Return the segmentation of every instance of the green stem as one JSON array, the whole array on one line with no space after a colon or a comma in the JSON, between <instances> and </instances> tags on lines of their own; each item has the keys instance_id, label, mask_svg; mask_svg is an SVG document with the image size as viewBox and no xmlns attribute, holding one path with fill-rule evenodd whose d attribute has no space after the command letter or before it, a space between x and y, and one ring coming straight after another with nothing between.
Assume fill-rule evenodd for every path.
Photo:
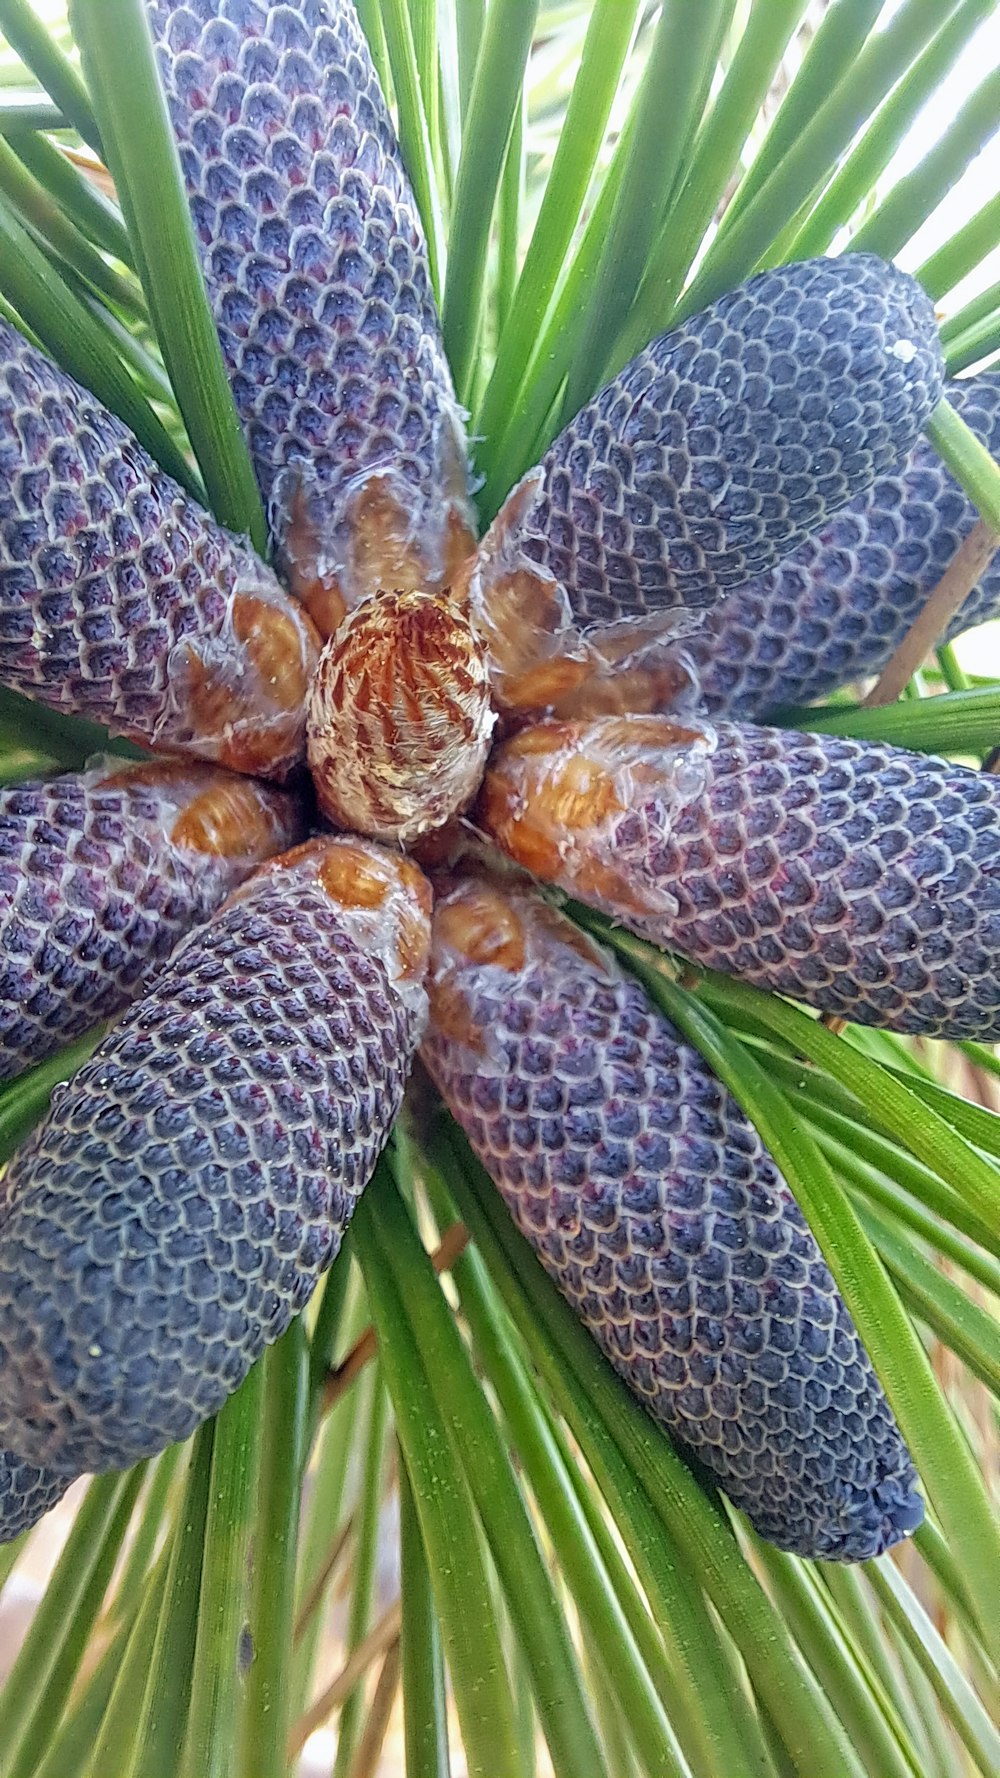
<instances>
[{"instance_id":1,"label":"green stem","mask_svg":"<svg viewBox=\"0 0 1000 1778\"><path fill-rule=\"evenodd\" d=\"M418 1318L431 1388L446 1419L451 1457L464 1468L497 1570L506 1605L526 1656L539 1715L558 1778L575 1778L580 1772L603 1778L604 1769L568 1630L490 1408L475 1378L441 1288L397 1190L388 1180L366 1193L361 1206L384 1254L389 1252L411 1317Z\"/></svg>"},{"instance_id":2,"label":"green stem","mask_svg":"<svg viewBox=\"0 0 1000 1778\"><path fill-rule=\"evenodd\" d=\"M959 0L905 0L885 28L872 34L832 90L827 83L814 113L803 118L799 134L775 166L765 146L768 174L751 199L740 208L735 221L720 230L679 307L678 318L687 318L742 282L789 219L814 194L857 133L955 7Z\"/></svg>"},{"instance_id":3,"label":"green stem","mask_svg":"<svg viewBox=\"0 0 1000 1778\"><path fill-rule=\"evenodd\" d=\"M654 36L630 142L626 167L588 308L570 367L561 413L564 421L572 417L595 390L646 264L647 257L701 115L697 106L718 47L721 0L703 0L694 10L681 0L665 0ZM663 95L670 92L672 103L665 114Z\"/></svg>"},{"instance_id":4,"label":"green stem","mask_svg":"<svg viewBox=\"0 0 1000 1778\"><path fill-rule=\"evenodd\" d=\"M984 1775L1000 1772L1000 1737L983 1706L926 1612L902 1577L891 1563L870 1564L866 1572L883 1608L898 1630L929 1680L947 1717Z\"/></svg>"},{"instance_id":5,"label":"green stem","mask_svg":"<svg viewBox=\"0 0 1000 1778\"><path fill-rule=\"evenodd\" d=\"M882 1778L923 1778L917 1756L904 1723L874 1672L861 1661L837 1619L835 1609L805 1564L756 1540L755 1552L770 1589L808 1663L821 1680L855 1746L866 1761L866 1769Z\"/></svg>"},{"instance_id":6,"label":"green stem","mask_svg":"<svg viewBox=\"0 0 1000 1778\"><path fill-rule=\"evenodd\" d=\"M204 1555L205 1531L209 1504L216 1422L210 1420L198 1432L191 1448L185 1485L175 1516L169 1548L169 1566L163 1603L158 1619L145 1689L136 1701L137 1719L131 1763L124 1768L125 1778L176 1778L189 1710Z\"/></svg>"},{"instance_id":7,"label":"green stem","mask_svg":"<svg viewBox=\"0 0 1000 1778\"><path fill-rule=\"evenodd\" d=\"M306 1708L332 1580L331 1553L341 1547L344 1493L350 1459L355 1448L361 1401L361 1391L352 1388L342 1395L320 1424L315 1461L311 1465L306 1521L300 1533L296 1601L295 1655L291 1713L293 1720ZM327 1292L340 1274L334 1297L338 1299L336 1322L343 1320L343 1342L346 1350L360 1333L365 1300L355 1272L353 1279L349 1252L342 1248L326 1286ZM323 1313L328 1301L325 1294L314 1335L320 1335L323 1347L331 1352L341 1337ZM312 1447L320 1404L320 1390L311 1382L311 1423L308 1444Z\"/></svg>"},{"instance_id":8,"label":"green stem","mask_svg":"<svg viewBox=\"0 0 1000 1778\"><path fill-rule=\"evenodd\" d=\"M850 250L873 252L889 260L900 252L924 219L933 212L995 132L1000 101L1000 69L988 75L962 105L947 130L912 171L900 179L852 238ZM940 55L937 79L941 79L961 48L959 35L966 41L986 14L995 10L989 0L975 0L958 15L963 21L961 33L954 19L930 46L930 55L947 41L947 49ZM929 78L926 83L928 97L934 87Z\"/></svg>"},{"instance_id":9,"label":"green stem","mask_svg":"<svg viewBox=\"0 0 1000 1778\"><path fill-rule=\"evenodd\" d=\"M440 301L445 265L445 242L428 117L425 112L426 96L422 90L409 9L406 0L382 0L382 12L398 110L400 147L424 227L431 279L436 299Z\"/></svg>"},{"instance_id":10,"label":"green stem","mask_svg":"<svg viewBox=\"0 0 1000 1778\"><path fill-rule=\"evenodd\" d=\"M984 1250L940 1218L950 1212L960 1229L964 1208L960 1199L931 1173L863 1128L856 1129L856 1141L851 1143L852 1126L846 1121L812 1103L808 1110L809 1121L817 1128L817 1140L840 1174L868 1200L887 1208L894 1217L985 1286L1000 1296L1000 1264L991 1249ZM918 1188L923 1174L930 1188L924 1201L914 1201L893 1176L883 1177L868 1156L880 1150L889 1157L883 1164L896 1170L904 1180L915 1174ZM824 1126L840 1126L841 1139L824 1134ZM936 1213L923 1207L926 1201L934 1204ZM1000 1245L1000 1238L992 1236L994 1246Z\"/></svg>"},{"instance_id":11,"label":"green stem","mask_svg":"<svg viewBox=\"0 0 1000 1778\"><path fill-rule=\"evenodd\" d=\"M624 177L628 153L629 131L627 124L598 194L584 234L556 296L517 397L510 406L508 423L499 437L486 439L479 453L488 478L477 502L484 522L491 520L508 492L534 460L536 442L553 408L572 356L575 330L593 284L610 221Z\"/></svg>"},{"instance_id":12,"label":"green stem","mask_svg":"<svg viewBox=\"0 0 1000 1778\"><path fill-rule=\"evenodd\" d=\"M521 212L524 194L527 92L525 87L515 114L501 181L497 214L497 273L495 303L497 333L501 333L510 311L518 276L518 260Z\"/></svg>"},{"instance_id":13,"label":"green stem","mask_svg":"<svg viewBox=\"0 0 1000 1778\"><path fill-rule=\"evenodd\" d=\"M935 652L941 675L950 691L959 691L971 689L971 683L956 654L953 644L947 642L939 644Z\"/></svg>"},{"instance_id":14,"label":"green stem","mask_svg":"<svg viewBox=\"0 0 1000 1778\"><path fill-rule=\"evenodd\" d=\"M543 198L510 309L500 333L496 361L473 428L489 443L509 417L521 394L533 352L584 205L628 52L633 40L639 0L596 0Z\"/></svg>"},{"instance_id":15,"label":"green stem","mask_svg":"<svg viewBox=\"0 0 1000 1778\"><path fill-rule=\"evenodd\" d=\"M720 224L719 235L724 236L799 139L804 130L840 83L849 77L883 8L883 0L833 0L826 10L758 150L744 174Z\"/></svg>"},{"instance_id":16,"label":"green stem","mask_svg":"<svg viewBox=\"0 0 1000 1778\"><path fill-rule=\"evenodd\" d=\"M995 307L991 313L974 325L959 334L948 344L945 355L948 375L957 375L1000 350L1000 313Z\"/></svg>"},{"instance_id":17,"label":"green stem","mask_svg":"<svg viewBox=\"0 0 1000 1778\"><path fill-rule=\"evenodd\" d=\"M91 287L133 322L148 319L141 288L133 277L116 271L71 220L63 206L39 181L6 141L0 138L0 187L20 217L53 251L57 258L73 269Z\"/></svg>"},{"instance_id":18,"label":"green stem","mask_svg":"<svg viewBox=\"0 0 1000 1778\"><path fill-rule=\"evenodd\" d=\"M134 271L132 244L119 210L48 136L32 130L20 129L9 133L11 147L24 165L55 199L63 211L96 246Z\"/></svg>"},{"instance_id":19,"label":"green stem","mask_svg":"<svg viewBox=\"0 0 1000 1778\"><path fill-rule=\"evenodd\" d=\"M946 351L958 342L963 334L973 331L977 325L994 316L1000 304L1000 281L996 281L975 295L959 310L941 322L939 332L941 342Z\"/></svg>"},{"instance_id":20,"label":"green stem","mask_svg":"<svg viewBox=\"0 0 1000 1778\"><path fill-rule=\"evenodd\" d=\"M602 1565L588 1525L560 1461L560 1455L521 1364L478 1255L468 1250L452 1270L481 1362L499 1400L516 1448L559 1560L561 1573L596 1647L616 1649L615 1689L647 1768L661 1768L664 1778L680 1777L684 1765L668 1719L631 1634L630 1627Z\"/></svg>"},{"instance_id":21,"label":"green stem","mask_svg":"<svg viewBox=\"0 0 1000 1778\"><path fill-rule=\"evenodd\" d=\"M63 1709L111 1576L142 1479L142 1467L127 1475L107 1474L92 1481L0 1698L0 1745L5 1751L4 1778L29 1778Z\"/></svg>"},{"instance_id":22,"label":"green stem","mask_svg":"<svg viewBox=\"0 0 1000 1778\"><path fill-rule=\"evenodd\" d=\"M676 296L721 199L753 123L765 99L783 55L805 9L806 0L771 0L771 4L751 7L743 34L721 87L694 144L690 167L670 207L622 331L615 355L626 361L669 324Z\"/></svg>"},{"instance_id":23,"label":"green stem","mask_svg":"<svg viewBox=\"0 0 1000 1778\"><path fill-rule=\"evenodd\" d=\"M838 232L870 198L912 123L960 55L973 31L992 7L993 0L964 0L964 4L948 19L875 114L856 146L851 150L789 246L787 259L799 260L826 252ZM897 196L907 184L906 180L896 183L884 204L864 221L851 243L851 249L881 252L888 259L893 253L878 246L874 224L881 215L887 232L900 212ZM916 209L911 193L909 208L902 211L909 233L935 207L931 201Z\"/></svg>"},{"instance_id":24,"label":"green stem","mask_svg":"<svg viewBox=\"0 0 1000 1778\"><path fill-rule=\"evenodd\" d=\"M972 1301L923 1254L903 1230L871 1204L856 1200L860 1221L898 1287L910 1311L926 1325L996 1397L1000 1397L1000 1333L995 1318Z\"/></svg>"},{"instance_id":25,"label":"green stem","mask_svg":"<svg viewBox=\"0 0 1000 1778\"><path fill-rule=\"evenodd\" d=\"M115 1656L114 1673L106 1704L95 1727L90 1757L86 1767L88 1778L106 1778L109 1773L121 1773L127 1770L135 1743L136 1717L136 1697L141 1696L149 1671L161 1612L166 1594L170 1554L165 1548L141 1596L133 1602L133 1618L127 1634L108 1651ZM65 1762L51 1778L67 1778L68 1767ZM80 1705L89 1703L94 1680L90 1681Z\"/></svg>"},{"instance_id":26,"label":"green stem","mask_svg":"<svg viewBox=\"0 0 1000 1778\"><path fill-rule=\"evenodd\" d=\"M485 0L454 0L454 11L456 30L460 105L463 127L472 103L474 80L483 37L485 9Z\"/></svg>"},{"instance_id":27,"label":"green stem","mask_svg":"<svg viewBox=\"0 0 1000 1778\"><path fill-rule=\"evenodd\" d=\"M463 1469L445 1456L448 1436L418 1340L400 1294L390 1251L385 1245L378 1222L369 1212L373 1189L371 1184L361 1199L352 1224L351 1239L363 1269L386 1380L393 1401L398 1435L410 1477L442 1632L443 1645L471 1778L520 1778L520 1764L509 1680L486 1568L481 1534Z\"/></svg>"},{"instance_id":28,"label":"green stem","mask_svg":"<svg viewBox=\"0 0 1000 1778\"><path fill-rule=\"evenodd\" d=\"M990 198L962 227L920 266L915 274L933 300L937 301L980 264L995 246L1000 235L1000 192ZM942 329L942 337L946 337L948 322Z\"/></svg>"},{"instance_id":29,"label":"green stem","mask_svg":"<svg viewBox=\"0 0 1000 1778\"><path fill-rule=\"evenodd\" d=\"M133 1614L147 1585L157 1544L162 1536L170 1496L183 1446L174 1445L169 1447L149 1466L144 1491L139 1504L138 1524L133 1526L128 1558L116 1587L110 1611L114 1621L119 1622Z\"/></svg>"},{"instance_id":30,"label":"green stem","mask_svg":"<svg viewBox=\"0 0 1000 1778\"><path fill-rule=\"evenodd\" d=\"M148 753L132 744L113 737L101 726L48 708L15 692L0 687L0 737L4 745L24 745L43 753L65 767L80 768L91 755L111 753L123 758L137 760L149 757Z\"/></svg>"},{"instance_id":31,"label":"green stem","mask_svg":"<svg viewBox=\"0 0 1000 1778\"><path fill-rule=\"evenodd\" d=\"M67 120L58 107L53 104L39 88L24 88L19 90L7 88L0 91L0 133L5 135L14 130L60 130L67 127Z\"/></svg>"},{"instance_id":32,"label":"green stem","mask_svg":"<svg viewBox=\"0 0 1000 1778\"><path fill-rule=\"evenodd\" d=\"M440 63L437 0L410 0L412 31L423 112L428 125L432 168L441 166L440 115Z\"/></svg>"},{"instance_id":33,"label":"green stem","mask_svg":"<svg viewBox=\"0 0 1000 1778\"><path fill-rule=\"evenodd\" d=\"M879 707L839 706L781 709L771 718L780 725L810 732L853 736L860 739L879 740L912 750L953 755L982 755L995 747L1000 726L1000 688L992 684L924 699Z\"/></svg>"},{"instance_id":34,"label":"green stem","mask_svg":"<svg viewBox=\"0 0 1000 1778\"><path fill-rule=\"evenodd\" d=\"M827 1563L823 1564L818 1577L833 1601L840 1621L849 1635L853 1651L867 1673L875 1679L913 1741L919 1741L923 1725L906 1685L902 1682L886 1642L869 1589L865 1584L863 1568L849 1564Z\"/></svg>"},{"instance_id":35,"label":"green stem","mask_svg":"<svg viewBox=\"0 0 1000 1778\"><path fill-rule=\"evenodd\" d=\"M342 1246L323 1283L317 1312L310 1331L309 1350L309 1389L312 1412L316 1412L321 1394L341 1335L351 1278L351 1262L349 1253Z\"/></svg>"}]
</instances>

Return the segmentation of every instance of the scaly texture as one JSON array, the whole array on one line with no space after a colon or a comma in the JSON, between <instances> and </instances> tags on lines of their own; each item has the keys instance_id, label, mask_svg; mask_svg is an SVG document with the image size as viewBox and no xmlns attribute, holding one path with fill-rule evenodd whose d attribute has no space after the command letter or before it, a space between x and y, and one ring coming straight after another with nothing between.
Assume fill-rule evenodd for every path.
<instances>
[{"instance_id":1,"label":"scaly texture","mask_svg":"<svg viewBox=\"0 0 1000 1778\"><path fill-rule=\"evenodd\" d=\"M696 668L704 704L710 716L740 720L762 717L780 706L812 702L853 681L879 673L905 635L975 521L975 509L928 442L919 441L901 470L880 479L776 568L726 596L684 645ZM993 455L1000 455L1000 370L948 385L947 398ZM1000 554L948 626L948 640L1000 613Z\"/></svg>"},{"instance_id":2,"label":"scaly texture","mask_svg":"<svg viewBox=\"0 0 1000 1778\"><path fill-rule=\"evenodd\" d=\"M494 698L504 714L548 713L571 717L671 707L686 680L686 659L670 645L698 628L710 639L706 609L784 557L909 452L941 393L943 370L932 305L913 279L870 255L798 263L763 273L646 348L571 423L509 497L465 572L470 608L490 653Z\"/></svg>"},{"instance_id":3,"label":"scaly texture","mask_svg":"<svg viewBox=\"0 0 1000 1778\"><path fill-rule=\"evenodd\" d=\"M701 1461L766 1539L804 1556L853 1561L877 1555L917 1527L923 1514L913 1465L856 1329L800 1209L750 1121L700 1057L656 1010L642 989L564 919L524 890L472 881L447 891L435 910L430 986L431 1018L422 1054L444 1097L556 1284L638 1398Z\"/></svg>"},{"instance_id":4,"label":"scaly texture","mask_svg":"<svg viewBox=\"0 0 1000 1778\"><path fill-rule=\"evenodd\" d=\"M910 450L941 393L943 369L932 304L913 279L871 255L805 261L761 273L646 348L570 423L541 460L542 485L518 528L521 552L565 589L574 622L586 628L677 606L705 606L772 565Z\"/></svg>"},{"instance_id":5,"label":"scaly texture","mask_svg":"<svg viewBox=\"0 0 1000 1778\"><path fill-rule=\"evenodd\" d=\"M40 1468L27 1462L12 1452L0 1450L0 1544L8 1543L33 1526L61 1499L75 1478L71 1475Z\"/></svg>"},{"instance_id":6,"label":"scaly texture","mask_svg":"<svg viewBox=\"0 0 1000 1778\"><path fill-rule=\"evenodd\" d=\"M313 627L246 543L222 529L159 469L123 424L0 318L0 682L64 712L82 715L161 750L189 752L237 769L283 778L304 754L305 691L316 660Z\"/></svg>"},{"instance_id":7,"label":"scaly texture","mask_svg":"<svg viewBox=\"0 0 1000 1778\"><path fill-rule=\"evenodd\" d=\"M425 1010L422 982L429 935L429 892L416 867L356 841L319 840L262 868L209 923L180 944L143 1001L130 1010L72 1082L55 1092L48 1117L13 1160L0 1186L0 1437L30 1462L68 1472L124 1467L184 1436L221 1406L263 1348L279 1336L331 1261L397 1111Z\"/></svg>"},{"instance_id":8,"label":"scaly texture","mask_svg":"<svg viewBox=\"0 0 1000 1778\"><path fill-rule=\"evenodd\" d=\"M481 806L484 825L520 864L616 917L640 934L697 962L853 1021L906 1033L989 1042L1000 1038L1000 779L964 767L877 743L726 724L700 734L655 717L623 717L583 724L542 724L499 749L490 767Z\"/></svg>"},{"instance_id":9,"label":"scaly texture","mask_svg":"<svg viewBox=\"0 0 1000 1778\"><path fill-rule=\"evenodd\" d=\"M0 791L0 1079L15 1074L130 1003L187 928L203 921L260 860L291 845L305 830L294 798L212 769L166 764L132 767L116 762L45 781L26 782Z\"/></svg>"},{"instance_id":10,"label":"scaly texture","mask_svg":"<svg viewBox=\"0 0 1000 1778\"><path fill-rule=\"evenodd\" d=\"M214 317L275 541L286 571L327 634L345 609L376 589L440 588L471 543L464 439L443 350L420 221L385 102L351 0L186 0L147 0Z\"/></svg>"},{"instance_id":11,"label":"scaly texture","mask_svg":"<svg viewBox=\"0 0 1000 1778\"><path fill-rule=\"evenodd\" d=\"M482 778L494 725L485 655L465 614L450 600L421 592L382 593L350 614L324 648L312 686L307 715L308 759L320 806L332 825L404 845L443 825L473 799Z\"/></svg>"}]
</instances>

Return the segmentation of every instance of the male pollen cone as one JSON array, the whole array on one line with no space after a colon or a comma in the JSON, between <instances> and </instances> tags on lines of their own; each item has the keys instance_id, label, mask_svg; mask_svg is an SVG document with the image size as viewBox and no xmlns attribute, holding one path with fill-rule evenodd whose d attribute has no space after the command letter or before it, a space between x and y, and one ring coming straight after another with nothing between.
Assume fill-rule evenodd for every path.
<instances>
[{"instance_id":1,"label":"male pollen cone","mask_svg":"<svg viewBox=\"0 0 1000 1778\"><path fill-rule=\"evenodd\" d=\"M344 615L381 586L444 588L474 543L464 430L444 350L420 217L387 105L354 6L347 3L193 0L146 0L148 14L219 343L267 512L279 569L325 638Z\"/></svg>"},{"instance_id":2,"label":"male pollen cone","mask_svg":"<svg viewBox=\"0 0 1000 1778\"><path fill-rule=\"evenodd\" d=\"M185 931L208 917L230 891L262 860L298 841L304 832L301 805L291 794L219 769L181 761L130 765L106 760L86 771L11 786L0 791L0 1079L41 1060L133 1000Z\"/></svg>"},{"instance_id":3,"label":"male pollen cone","mask_svg":"<svg viewBox=\"0 0 1000 1778\"><path fill-rule=\"evenodd\" d=\"M660 716L624 716L583 723L542 723L501 746L492 759L478 808L479 823L519 864L626 923L633 931L700 964L846 1019L910 1034L990 1042L1000 1038L1000 778L881 743L724 723L697 731Z\"/></svg>"},{"instance_id":4,"label":"male pollen cone","mask_svg":"<svg viewBox=\"0 0 1000 1778\"><path fill-rule=\"evenodd\" d=\"M300 764L304 747L305 696L316 659L316 633L306 614L244 540L220 527L156 464L122 422L0 317L0 683L58 710L87 718L160 751L189 754L247 773L283 780Z\"/></svg>"},{"instance_id":5,"label":"male pollen cone","mask_svg":"<svg viewBox=\"0 0 1000 1778\"><path fill-rule=\"evenodd\" d=\"M265 865L175 951L140 1004L132 1006L73 1080L55 1092L48 1116L15 1157L0 1184L0 1442L34 1465L69 1473L125 1467L186 1436L221 1406L262 1351L303 1307L333 1257L398 1111L426 1014L425 975L430 935L430 887L415 865L366 842L328 837L311 842Z\"/></svg>"},{"instance_id":6,"label":"male pollen cone","mask_svg":"<svg viewBox=\"0 0 1000 1778\"><path fill-rule=\"evenodd\" d=\"M705 617L704 625L683 643L698 678L703 707L710 718L762 721L777 708L811 703L850 683L880 672L902 641L978 519L977 510L926 437L920 437L908 455L870 485L772 569L730 592ZM946 398L993 457L1000 456L1000 369L947 383ZM1000 550L950 621L943 639L949 641L1000 613Z\"/></svg>"},{"instance_id":7,"label":"male pollen cone","mask_svg":"<svg viewBox=\"0 0 1000 1778\"><path fill-rule=\"evenodd\" d=\"M913 1464L844 1301L797 1203L749 1119L702 1059L613 960L528 889L475 878L441 883L435 907L429 988L431 1014L421 1054L441 1093L552 1279L642 1404L701 1461L765 1538L805 1556L852 1562L877 1555L916 1528L923 1514Z\"/></svg>"},{"instance_id":8,"label":"male pollen cone","mask_svg":"<svg viewBox=\"0 0 1000 1778\"><path fill-rule=\"evenodd\" d=\"M508 497L479 548L470 574L470 600L495 661L495 696L502 712L585 716L614 710L664 708L686 685L686 672L668 645L700 625L712 637L711 607L778 564L881 476L889 475L913 446L942 392L944 366L932 304L916 279L870 254L852 254L776 267L757 275L644 347L569 423Z\"/></svg>"}]
</instances>

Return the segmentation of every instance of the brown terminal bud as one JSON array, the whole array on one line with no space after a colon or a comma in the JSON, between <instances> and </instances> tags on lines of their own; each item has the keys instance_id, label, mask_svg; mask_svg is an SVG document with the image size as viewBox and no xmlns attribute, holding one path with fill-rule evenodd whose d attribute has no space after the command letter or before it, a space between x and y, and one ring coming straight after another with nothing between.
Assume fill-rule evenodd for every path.
<instances>
[{"instance_id":1,"label":"brown terminal bud","mask_svg":"<svg viewBox=\"0 0 1000 1778\"><path fill-rule=\"evenodd\" d=\"M323 650L310 697L307 726L309 764L324 814L335 826L404 845L439 827L468 804L481 782L495 720L490 704L488 674L483 648L465 614L445 598L419 591L379 593L350 613Z\"/></svg>"}]
</instances>

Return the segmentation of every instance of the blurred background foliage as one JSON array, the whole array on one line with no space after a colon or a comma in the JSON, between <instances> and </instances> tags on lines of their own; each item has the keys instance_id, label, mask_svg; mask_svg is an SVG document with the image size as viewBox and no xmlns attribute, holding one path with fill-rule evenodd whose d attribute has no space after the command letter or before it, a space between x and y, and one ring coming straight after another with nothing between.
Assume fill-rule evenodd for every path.
<instances>
[{"instance_id":1,"label":"blurred background foliage","mask_svg":"<svg viewBox=\"0 0 1000 1778\"><path fill-rule=\"evenodd\" d=\"M0 1552L0 1767L12 1778L277 1778L282 1775L532 1778L942 1778L999 1772L1000 1542L995 1525L1000 1061L993 1050L831 1030L793 1008L723 978L678 979L668 961L581 911L742 1099L807 1211L918 1460L930 1510L912 1545L858 1569L809 1564L768 1549L691 1472L615 1379L550 1285L458 1134L419 1080L341 1254L307 1314L265 1358L213 1425L131 1474L82 1482L38 1529ZM960 373L1000 353L1000 19L994 0L490 0L358 0L426 224L449 352L476 442L484 523L569 414L648 338L766 264L863 245L915 270L938 305L950 371ZM156 457L232 524L261 538L263 521L203 298L137 0L28 1L0 0L0 307L129 422ZM896 706L861 710L859 687L803 721L982 762L1000 739L1000 654L981 633L968 650L939 649ZM80 763L107 737L0 693L0 782ZM19 1143L86 1044L0 1091L0 1162ZM1000 473L978 466L980 492L996 502Z\"/></svg>"}]
</instances>

